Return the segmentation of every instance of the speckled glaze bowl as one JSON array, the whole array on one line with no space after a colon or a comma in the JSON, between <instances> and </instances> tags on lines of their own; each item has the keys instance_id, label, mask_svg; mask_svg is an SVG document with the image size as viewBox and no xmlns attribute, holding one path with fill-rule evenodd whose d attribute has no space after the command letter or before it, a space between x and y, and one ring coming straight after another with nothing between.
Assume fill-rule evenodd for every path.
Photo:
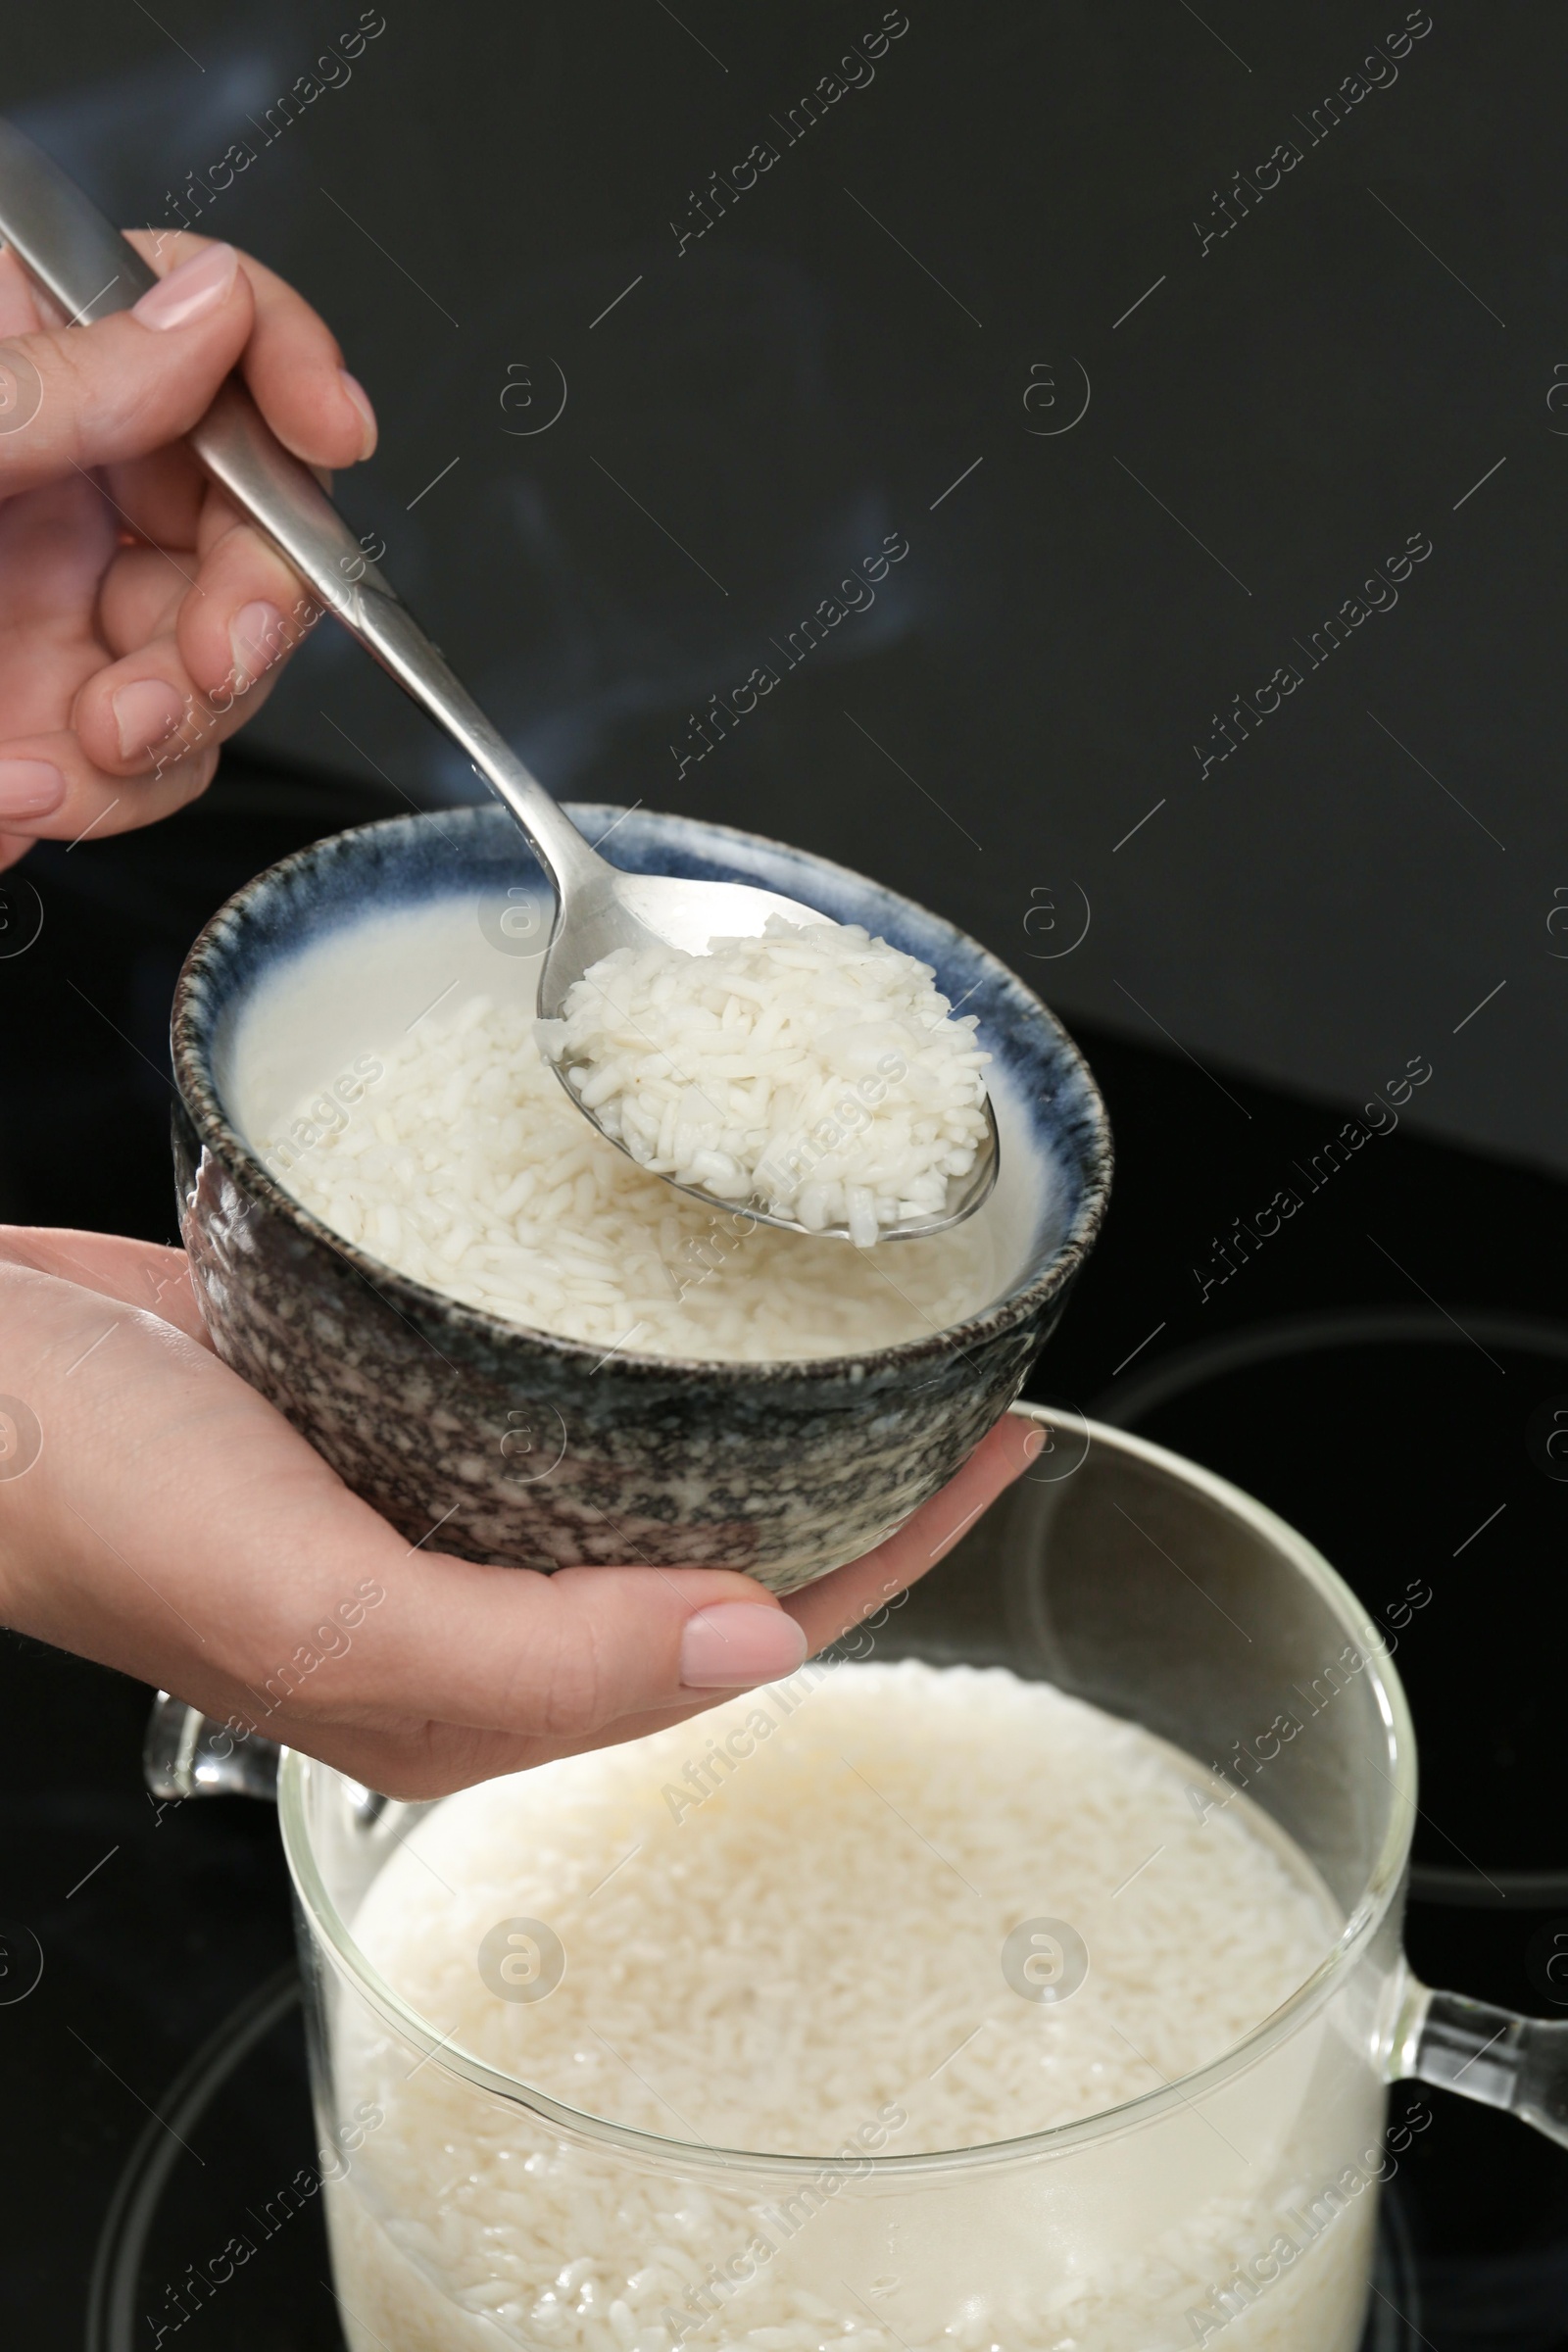
<instances>
[{"instance_id":1,"label":"speckled glaze bowl","mask_svg":"<svg viewBox=\"0 0 1568 2352\"><path fill-rule=\"evenodd\" d=\"M174 1151L181 1222L199 1300L219 1354L289 1418L350 1486L408 1538L476 1561L543 1569L592 1562L732 1565L786 1592L869 1549L944 1485L1016 1396L1056 1320L1104 1212L1112 1159L1104 1109L1083 1059L1046 1006L992 955L925 909L833 863L721 825L581 805L570 811L590 841L613 831L613 859L628 870L756 882L871 930L935 966L943 989L980 1018L1004 1147L996 1203L1010 1271L986 1308L948 1330L861 1354L778 1362L712 1362L602 1349L497 1318L396 1272L337 1235L292 1198L246 1103L258 1081L235 1045L266 992L299 985L299 959L373 911L423 915L448 899L463 911L466 954L516 984L518 948L544 945L549 889L511 817L497 807L448 810L371 825L324 840L263 873L220 909L196 941L179 979L173 1013ZM364 1031L326 1000L305 1005L317 1084L325 1085Z\"/></svg>"}]
</instances>

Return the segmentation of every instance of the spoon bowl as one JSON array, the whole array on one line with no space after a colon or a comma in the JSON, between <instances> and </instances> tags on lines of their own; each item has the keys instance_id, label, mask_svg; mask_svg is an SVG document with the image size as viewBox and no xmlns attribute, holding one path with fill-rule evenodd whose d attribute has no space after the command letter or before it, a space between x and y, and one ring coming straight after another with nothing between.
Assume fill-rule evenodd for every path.
<instances>
[{"instance_id":1,"label":"spoon bowl","mask_svg":"<svg viewBox=\"0 0 1568 2352\"><path fill-rule=\"evenodd\" d=\"M242 384L231 376L189 438L194 454L238 508L264 532L345 627L461 747L478 774L512 812L554 886L559 907L541 989L540 1012L556 1017L572 984L612 949L660 943L702 954L714 936L759 936L775 913L794 923L827 920L813 908L746 885L626 874L599 857L478 707L398 597L306 466L282 448ZM132 305L158 281L141 257L58 166L13 125L0 120L0 237L74 321L88 323ZM972 1214L996 1183L998 1128L987 1104L987 1139L957 1201L941 1217L912 1220L890 1229L883 1239L939 1232ZM747 1205L681 1184L675 1188L721 1211ZM607 1132L557 1066L579 1114ZM815 1231L759 1208L760 1222ZM847 1225L819 1229L848 1242Z\"/></svg>"},{"instance_id":2,"label":"spoon bowl","mask_svg":"<svg viewBox=\"0 0 1568 2352\"><path fill-rule=\"evenodd\" d=\"M563 1019L567 995L588 969L615 949L666 945L700 956L714 938L760 936L774 915L795 925L823 923L833 918L779 894L743 884L622 872L594 854L604 880L578 882L569 926L563 911L552 939L540 979L538 1007L540 1018ZM951 1179L945 1213L902 1220L878 1239L901 1240L937 1234L960 1223L976 1211L994 1189L1000 1167L1000 1137L989 1098L985 1102L986 1136L972 1168L962 1179ZM762 1205L759 1200L726 1198L662 1175L672 1189L725 1212L742 1209L759 1223L817 1238L851 1239L847 1223L812 1227ZM565 1061L550 1063L576 1107L622 1154L655 1175L578 1096Z\"/></svg>"}]
</instances>

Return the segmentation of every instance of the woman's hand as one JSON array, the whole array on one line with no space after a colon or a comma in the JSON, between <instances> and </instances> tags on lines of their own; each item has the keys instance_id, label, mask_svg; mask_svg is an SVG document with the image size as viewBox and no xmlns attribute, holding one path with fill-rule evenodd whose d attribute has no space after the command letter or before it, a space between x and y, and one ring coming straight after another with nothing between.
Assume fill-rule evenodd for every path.
<instances>
[{"instance_id":1,"label":"woman's hand","mask_svg":"<svg viewBox=\"0 0 1568 2352\"><path fill-rule=\"evenodd\" d=\"M345 466L370 454L377 434L372 411L323 322L280 278L231 247L188 235L129 233L161 280L131 311L70 328L7 250L0 253L0 867L13 863L39 838L73 840L149 823L193 800L211 780L220 744L266 698L283 661L319 612L293 572L209 480L182 442L236 365L279 439L317 468Z\"/></svg>"},{"instance_id":2,"label":"woman's hand","mask_svg":"<svg viewBox=\"0 0 1568 2352\"><path fill-rule=\"evenodd\" d=\"M354 1494L280 1415L212 1353L179 1250L89 1233L0 1229L0 1623L169 1689L214 1717L298 1747L390 1796L430 1797L556 1756L638 1737L700 1711L727 1691L785 1676L923 1575L1038 1450L1039 1433L1004 1418L948 1488L875 1551L781 1601L740 1572L697 1568L585 1567L542 1574L479 1566L410 1544Z\"/></svg>"}]
</instances>

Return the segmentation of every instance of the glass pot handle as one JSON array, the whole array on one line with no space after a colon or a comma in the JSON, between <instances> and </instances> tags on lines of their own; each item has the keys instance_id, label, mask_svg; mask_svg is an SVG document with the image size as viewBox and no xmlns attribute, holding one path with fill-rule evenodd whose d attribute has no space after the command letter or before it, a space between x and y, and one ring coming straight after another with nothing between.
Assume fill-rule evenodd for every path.
<instances>
[{"instance_id":1,"label":"glass pot handle","mask_svg":"<svg viewBox=\"0 0 1568 2352\"><path fill-rule=\"evenodd\" d=\"M143 1746L144 1784L155 1797L174 1801L193 1796L239 1794L274 1801L280 1751L278 1743L256 1736L240 1742L219 1722L164 1690L158 1692L150 1715Z\"/></svg>"},{"instance_id":2,"label":"glass pot handle","mask_svg":"<svg viewBox=\"0 0 1568 2352\"><path fill-rule=\"evenodd\" d=\"M1540 2020L1448 1991L1431 1989L1412 1982L1391 2071L1397 2078L1414 2079L1516 2115L1558 2144L1568 2148L1568 2021Z\"/></svg>"}]
</instances>

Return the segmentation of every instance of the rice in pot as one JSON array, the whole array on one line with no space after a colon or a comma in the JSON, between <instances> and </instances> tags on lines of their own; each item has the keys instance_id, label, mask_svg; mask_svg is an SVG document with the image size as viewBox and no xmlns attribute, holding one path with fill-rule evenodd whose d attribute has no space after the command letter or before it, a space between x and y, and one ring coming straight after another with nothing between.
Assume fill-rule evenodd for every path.
<instances>
[{"instance_id":1,"label":"rice in pot","mask_svg":"<svg viewBox=\"0 0 1568 2352\"><path fill-rule=\"evenodd\" d=\"M818 1664L649 1740L559 1763L446 1799L409 1835L366 1895L353 1931L372 1965L443 2037L567 2105L673 2140L826 2157L969 2148L1098 2113L1190 2073L1240 2040L1306 1978L1339 1933L1334 1906L1302 1858L1245 1798L1195 1806L1197 1768L1137 1726L1000 1670ZM979 2173L905 2206L855 2187L791 2200L791 2180L646 2167L634 2154L571 2144L526 2109L483 2097L354 2011L340 2021L339 2100L381 2119L328 2197L337 2278L356 2352L475 2352L498 2341L593 2352L1123 2352L1194 2341L1195 2311L1238 2352L1349 2352L1376 2191L1345 2210L1228 2325L1214 2283L1280 2231L1280 2208L1380 2129L1381 2082L1319 2022L1250 2079L1239 2101L1179 2117L1162 2167L1122 2140L1110 2170ZM544 1998L509 1998L493 1947L522 1922L556 1954ZM1021 1922L1053 1931L1013 1950Z\"/></svg>"}]
</instances>

